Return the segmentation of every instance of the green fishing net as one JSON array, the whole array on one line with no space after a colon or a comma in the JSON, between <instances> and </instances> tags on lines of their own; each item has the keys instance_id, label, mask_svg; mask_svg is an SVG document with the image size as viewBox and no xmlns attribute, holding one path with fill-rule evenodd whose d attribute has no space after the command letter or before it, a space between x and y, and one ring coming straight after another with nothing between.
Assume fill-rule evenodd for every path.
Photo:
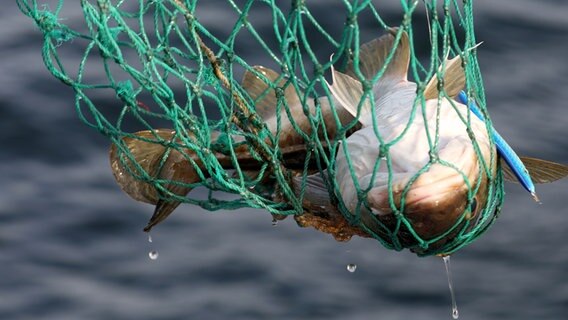
<instances>
[{"instance_id":1,"label":"green fishing net","mask_svg":"<svg viewBox=\"0 0 568 320\"><path fill-rule=\"evenodd\" d=\"M485 122L490 133L491 123L487 115L482 81L475 48L473 0L377 1L349 0L281 0L150 0L128 1L102 0L60 1L18 0L19 8L35 22L44 35L43 58L48 69L55 77L74 90L76 110L81 120L107 137L116 147L117 156L134 179L154 188L161 200L195 204L210 211L248 207L264 209L276 216L300 216L306 213L304 195L308 187L306 176L323 172L330 198L349 225L376 239L387 248L397 250L409 248L420 255L449 254L470 243L485 231L495 219L503 202L503 182L494 150L488 163L479 163L489 179L486 204L475 220L468 220L469 205L451 227L432 238L425 239L418 234L404 211L404 203L391 203L394 219L389 225L376 218L374 228L363 222L360 211L349 213L337 192L339 183L333 178L335 160L342 143L357 127L357 120L340 124L338 113L332 112L338 126L333 135L327 135L320 106L325 103L335 105L328 87L332 65L340 71L350 63L358 67L358 48L365 42L395 29L398 40L402 30L408 34L410 42L409 78L417 83L418 103L423 102L424 91L429 80L438 76L438 88L443 96L443 74L438 71L446 58L461 55L467 81L464 89L486 115ZM131 154L124 139L140 140L162 146L165 151L154 166L160 170L172 155L183 157L198 179L189 182L178 179L164 179L154 172L147 172L148 165ZM292 123L292 127L302 138L301 147L291 150L279 144L282 118L289 114L289 104L284 98L289 87L297 91L312 130L306 133ZM267 95L275 95L276 130L268 128L255 104ZM247 71L267 81L269 90L252 97L240 80ZM275 69L281 75L274 79L264 77L255 64ZM470 205L479 181L468 181L471 191L467 200ZM207 193L185 193L175 191L202 188ZM365 94L369 92L377 79L362 85ZM436 161L436 142L430 146L432 163ZM98 103L102 97L116 97L114 103ZM238 158L239 150L246 150L246 161ZM162 128L172 129L168 136L156 130ZM67 20L70 15L76 17L82 11L81 20ZM357 193L364 195L366 188L358 187ZM416 108L414 117L420 117L420 108ZM401 241L401 233L406 238L413 241ZM377 30L368 38L368 30ZM328 17L342 17L339 21Z\"/></svg>"}]
</instances>

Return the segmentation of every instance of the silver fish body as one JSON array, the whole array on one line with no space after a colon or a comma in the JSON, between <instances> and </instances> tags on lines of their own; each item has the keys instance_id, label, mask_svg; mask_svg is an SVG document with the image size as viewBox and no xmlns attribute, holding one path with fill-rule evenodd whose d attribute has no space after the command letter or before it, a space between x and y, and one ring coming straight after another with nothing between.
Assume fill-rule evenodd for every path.
<instances>
[{"instance_id":1,"label":"silver fish body","mask_svg":"<svg viewBox=\"0 0 568 320\"><path fill-rule=\"evenodd\" d=\"M352 77L356 73L351 69L345 74L334 70L334 82L330 88L336 99L354 115L358 114L362 127L346 139L344 146L340 146L335 164L334 173L340 197L348 211L353 214L360 213L363 224L389 243L397 243L415 250L434 249L451 240L453 235L447 232L459 223L475 218L484 207L487 197L487 186L496 171L495 151L491 144L485 123L468 115L468 107L437 93L437 81L430 81L424 93L424 105L417 97L417 85L407 80L407 73L409 54L408 36L403 32L397 45L395 31L362 47L360 56L363 74L369 80L384 68L383 75L373 87L373 101L363 94L360 82ZM452 98L463 88L465 77L459 57L446 62L445 83L445 93ZM419 244L411 229L423 240L427 241L449 234L427 248L416 248ZM383 66L391 49L394 53L390 66ZM401 224L398 215L403 215L410 225ZM467 207L475 202L475 208Z\"/></svg>"},{"instance_id":2,"label":"silver fish body","mask_svg":"<svg viewBox=\"0 0 568 320\"><path fill-rule=\"evenodd\" d=\"M473 141L468 134L467 126L462 119L467 119L467 107L444 98L439 104L437 99L427 100L423 109L415 103L416 92L414 83L408 85L388 94L385 99L378 99L376 105L376 125L363 127L346 139L344 148L340 148L335 164L335 175L341 197L350 212L355 213L361 205L363 221L373 230L381 231L362 204L366 199L369 209L376 219L394 228L397 223L393 213L398 209L410 222L412 227L423 240L429 240L441 235L454 226L463 213L467 214L466 219L473 219L485 206L488 178L478 158ZM491 163L491 146L485 123L473 118L469 124L479 150L492 176L495 172L495 162ZM398 239L404 247L416 245L415 239L409 235ZM475 200L476 206L472 212L465 209L467 204ZM438 141L434 151L430 149L429 136L431 142ZM358 190L369 189L362 199ZM412 110L417 113L411 120ZM382 138L380 143L377 132Z\"/></svg>"}]
</instances>

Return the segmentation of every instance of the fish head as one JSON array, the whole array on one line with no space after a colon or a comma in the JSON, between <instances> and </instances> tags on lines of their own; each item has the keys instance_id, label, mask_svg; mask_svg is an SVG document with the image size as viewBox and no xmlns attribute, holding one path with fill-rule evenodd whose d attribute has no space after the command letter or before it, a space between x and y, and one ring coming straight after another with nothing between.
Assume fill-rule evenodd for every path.
<instances>
[{"instance_id":1,"label":"fish head","mask_svg":"<svg viewBox=\"0 0 568 320\"><path fill-rule=\"evenodd\" d=\"M480 220L480 216L487 204L489 186L493 183L496 172L496 157L491 157L491 148L488 142L479 144L480 157L479 158L471 143L457 140L453 140L439 151L440 159L425 165L426 170L415 173L392 173L391 178L392 186L389 190L388 184L378 184L367 193L367 201L371 212L361 220L373 230L388 230L378 234L389 243L396 242L418 254L436 251L455 240L457 235L473 229Z\"/></svg>"}]
</instances>

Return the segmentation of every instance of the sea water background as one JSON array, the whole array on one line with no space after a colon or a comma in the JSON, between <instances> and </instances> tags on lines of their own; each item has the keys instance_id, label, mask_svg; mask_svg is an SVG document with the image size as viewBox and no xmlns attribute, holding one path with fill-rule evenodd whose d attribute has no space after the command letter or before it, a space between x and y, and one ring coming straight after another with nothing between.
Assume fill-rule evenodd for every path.
<instances>
[{"instance_id":1,"label":"sea water background","mask_svg":"<svg viewBox=\"0 0 568 320\"><path fill-rule=\"evenodd\" d=\"M121 192L112 178L107 159L108 140L78 121L71 90L50 76L41 62L41 36L31 20L21 15L13 2L6 2L0 10L0 276L0 319L450 319L450 299L441 258L418 258L407 252L391 252L369 239L355 239L345 244L335 242L330 236L308 229L299 229L290 218L272 228L270 215L258 209L211 213L183 204L169 220L154 230L152 245L141 230L153 209L149 206L135 202ZM485 42L478 50L491 114L497 128L519 153L568 163L567 115L568 88L568 1L479 0L475 3L478 40ZM507 184L507 200L498 222L481 239L453 256L453 273L461 319L564 319L568 313L568 218L567 214L568 181L537 187L543 204L538 206L518 185ZM345 18L340 1L306 1L324 12L328 25L339 29ZM201 20L220 24L225 10L218 1L206 2ZM70 11L66 23L80 23L80 11ZM160 252L159 260L151 261L147 254L153 248ZM385 2L385 13L397 6L397 1ZM346 271L348 262L359 266L354 274ZM105 103L116 103L110 94ZM368 40L374 30L365 30Z\"/></svg>"}]
</instances>

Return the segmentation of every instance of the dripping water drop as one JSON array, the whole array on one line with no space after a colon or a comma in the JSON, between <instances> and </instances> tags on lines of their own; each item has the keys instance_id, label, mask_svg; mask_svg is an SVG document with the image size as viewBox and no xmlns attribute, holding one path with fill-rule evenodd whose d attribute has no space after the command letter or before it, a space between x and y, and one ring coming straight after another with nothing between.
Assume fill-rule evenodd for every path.
<instances>
[{"instance_id":1,"label":"dripping water drop","mask_svg":"<svg viewBox=\"0 0 568 320\"><path fill-rule=\"evenodd\" d=\"M153 250L149 252L149 258L152 260L157 260L159 255L158 251L154 250Z\"/></svg>"},{"instance_id":2,"label":"dripping water drop","mask_svg":"<svg viewBox=\"0 0 568 320\"><path fill-rule=\"evenodd\" d=\"M351 263L347 265L347 270L351 273L355 272L357 268L357 266L358 265L354 264Z\"/></svg>"},{"instance_id":3,"label":"dripping water drop","mask_svg":"<svg viewBox=\"0 0 568 320\"><path fill-rule=\"evenodd\" d=\"M453 288L451 273L450 264L450 257L451 256L447 255L442 257L444 258L443 259L447 276L448 282L448 284L450 291L452 303L452 315L453 319L458 319L459 315L457 305Z\"/></svg>"},{"instance_id":4,"label":"dripping water drop","mask_svg":"<svg viewBox=\"0 0 568 320\"><path fill-rule=\"evenodd\" d=\"M159 255L157 250L151 250L148 254L150 259L153 260L157 260L158 256ZM153 242L152 236L149 233L148 235L148 242L151 243Z\"/></svg>"},{"instance_id":5,"label":"dripping water drop","mask_svg":"<svg viewBox=\"0 0 568 320\"><path fill-rule=\"evenodd\" d=\"M277 226L278 222L279 221L275 218L273 218L272 221L272 226Z\"/></svg>"}]
</instances>

